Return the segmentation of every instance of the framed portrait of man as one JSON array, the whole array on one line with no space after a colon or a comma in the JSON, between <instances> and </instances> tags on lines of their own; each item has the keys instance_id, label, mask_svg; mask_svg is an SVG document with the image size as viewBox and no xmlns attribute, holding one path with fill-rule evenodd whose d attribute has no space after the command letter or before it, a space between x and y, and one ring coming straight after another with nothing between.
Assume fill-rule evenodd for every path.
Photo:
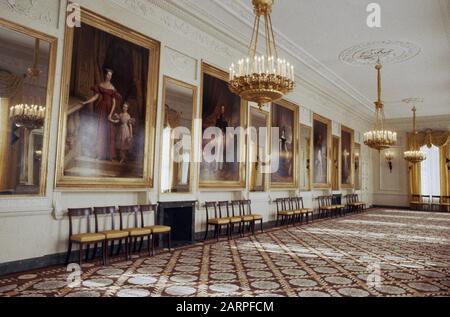
<instances>
[{"instance_id":1,"label":"framed portrait of man","mask_svg":"<svg viewBox=\"0 0 450 317\"><path fill-rule=\"evenodd\" d=\"M353 154L354 134L353 130L342 125L341 132L341 188L353 188L354 184L354 175L353 162L354 158Z\"/></svg>"},{"instance_id":2,"label":"framed portrait of man","mask_svg":"<svg viewBox=\"0 0 450 317\"><path fill-rule=\"evenodd\" d=\"M272 134L271 158L271 164L277 164L277 168L272 165L270 181L272 188L296 188L298 185L298 138L299 116L299 106L284 100L280 100L272 103L271 110L271 123L272 133L274 128L278 128L278 142L274 143L275 139Z\"/></svg>"},{"instance_id":3,"label":"framed portrait of man","mask_svg":"<svg viewBox=\"0 0 450 317\"><path fill-rule=\"evenodd\" d=\"M93 187L105 188L126 186L131 187L151 187L153 183L153 162L158 75L159 71L160 43L143 35L82 8L81 17L81 27L71 28L67 26L65 39L63 69L56 184L57 187Z\"/></svg>"},{"instance_id":4,"label":"framed portrait of man","mask_svg":"<svg viewBox=\"0 0 450 317\"><path fill-rule=\"evenodd\" d=\"M331 188L331 148L332 140L331 121L314 113L313 122L313 188Z\"/></svg>"},{"instance_id":5,"label":"framed portrait of man","mask_svg":"<svg viewBox=\"0 0 450 317\"><path fill-rule=\"evenodd\" d=\"M229 90L227 81L228 77L227 73L203 62L202 72L201 111L201 156L199 171L199 188L241 188L245 187L245 159L246 155L245 136L245 129L246 115L245 108L247 103Z\"/></svg>"}]
</instances>

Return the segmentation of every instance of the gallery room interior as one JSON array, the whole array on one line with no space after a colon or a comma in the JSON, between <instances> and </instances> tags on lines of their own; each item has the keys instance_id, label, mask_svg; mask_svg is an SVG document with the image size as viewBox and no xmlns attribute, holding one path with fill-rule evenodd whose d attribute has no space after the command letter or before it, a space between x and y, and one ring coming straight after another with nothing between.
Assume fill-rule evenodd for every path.
<instances>
[{"instance_id":1,"label":"gallery room interior","mask_svg":"<svg viewBox=\"0 0 450 317\"><path fill-rule=\"evenodd\" d=\"M304 0L288 1L266 0L39 0L0 0L0 297L450 297L450 0Z\"/></svg>"}]
</instances>

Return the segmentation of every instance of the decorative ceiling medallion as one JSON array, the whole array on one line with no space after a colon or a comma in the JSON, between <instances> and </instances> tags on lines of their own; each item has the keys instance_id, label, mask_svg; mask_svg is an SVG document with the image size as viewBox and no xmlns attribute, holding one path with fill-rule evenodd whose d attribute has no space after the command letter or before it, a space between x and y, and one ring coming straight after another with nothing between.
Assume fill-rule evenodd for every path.
<instances>
[{"instance_id":1,"label":"decorative ceiling medallion","mask_svg":"<svg viewBox=\"0 0 450 317\"><path fill-rule=\"evenodd\" d=\"M378 60L385 64L400 63L406 61L415 57L421 53L421 48L415 44L409 42L399 41L377 41L375 42L369 42L357 45L349 48L340 53L339 58L342 62L352 65L358 66L373 65L377 64Z\"/></svg>"}]
</instances>

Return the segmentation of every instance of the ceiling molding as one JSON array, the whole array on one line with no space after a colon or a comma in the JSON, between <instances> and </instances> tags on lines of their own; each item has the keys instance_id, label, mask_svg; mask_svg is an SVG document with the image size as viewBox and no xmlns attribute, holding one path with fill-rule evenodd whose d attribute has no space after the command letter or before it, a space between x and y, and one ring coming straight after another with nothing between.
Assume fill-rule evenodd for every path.
<instances>
[{"instance_id":1,"label":"ceiling molding","mask_svg":"<svg viewBox=\"0 0 450 317\"><path fill-rule=\"evenodd\" d=\"M429 128L431 129L450 130L450 115L446 115L444 116L426 116L417 118L417 129L420 130ZM386 120L386 123L397 131L402 132L407 132L412 130L412 115L408 118L399 118Z\"/></svg>"}]
</instances>

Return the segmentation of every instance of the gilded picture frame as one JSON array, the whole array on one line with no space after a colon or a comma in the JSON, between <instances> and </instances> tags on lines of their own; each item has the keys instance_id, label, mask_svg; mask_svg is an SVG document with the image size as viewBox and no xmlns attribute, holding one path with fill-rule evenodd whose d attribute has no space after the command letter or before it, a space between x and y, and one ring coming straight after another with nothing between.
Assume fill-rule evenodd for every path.
<instances>
[{"instance_id":1,"label":"gilded picture frame","mask_svg":"<svg viewBox=\"0 0 450 317\"><path fill-rule=\"evenodd\" d=\"M4 195L0 198L16 198L21 199L24 197L42 197L46 196L47 192L49 160L48 157L50 146L50 132L51 130L54 88L56 67L57 51L58 42L57 38L44 33L1 18L0 19L0 26L23 34L45 42L49 45L48 76L46 83L46 90L45 94L46 98L45 107L45 114L44 125L42 129L43 138L41 162L42 162L40 169L38 192L35 194L22 194Z\"/></svg>"},{"instance_id":2,"label":"gilded picture frame","mask_svg":"<svg viewBox=\"0 0 450 317\"><path fill-rule=\"evenodd\" d=\"M275 112L279 106L282 109L290 111L293 113L292 120L293 127L290 127L292 135L292 146L290 151L293 156L289 165L292 164L292 174L291 181L280 181L275 179L283 175L281 174L286 174L286 171L283 171L283 159L281 154L279 162L280 164L278 171L270 175L270 188L275 189L291 189L298 188L298 152L299 148L298 144L299 130L299 106L291 102L282 99L272 103L270 114L270 120L271 128L277 127L277 123L273 121L276 119ZM283 139L283 127L279 127L279 137ZM272 135L271 137L271 154L274 155L274 145L272 141Z\"/></svg>"},{"instance_id":3,"label":"gilded picture frame","mask_svg":"<svg viewBox=\"0 0 450 317\"><path fill-rule=\"evenodd\" d=\"M224 71L205 62L202 62L201 71L201 81L200 104L199 119L201 120L202 124L201 132L198 138L200 146L199 152L202 156L199 158L198 175L198 183L201 190L221 189L234 190L242 189L246 187L246 177L245 173L246 163L246 151L245 133L241 134L239 139L240 145L239 158L239 162L234 162L235 166L236 174L232 176L237 179L233 180L222 179L218 178L213 180L204 178L206 178L203 174L202 170L205 170L205 164L203 156L203 129L205 119L204 116L206 115L204 111L205 103L205 75L212 77L221 81L224 83L223 94L233 94L228 88L227 84L228 82L229 74ZM239 104L239 127L245 127L247 119L246 118L246 112L247 102L238 97L240 101Z\"/></svg>"},{"instance_id":4,"label":"gilded picture frame","mask_svg":"<svg viewBox=\"0 0 450 317\"><path fill-rule=\"evenodd\" d=\"M139 177L106 177L72 176L65 175L65 151L67 131L67 121L71 79L74 41L74 28L66 26L65 35L62 75L61 108L59 119L56 179L56 187L62 189L67 188L74 189L97 188L101 189L114 188L153 188L154 153L155 139L156 135L155 130L158 94L160 50L160 42L157 41L113 21L103 17L86 9L81 8L81 23L108 34L113 37L127 42L148 51L148 60L143 60L148 66L147 73L142 77L146 80L145 87L145 103L143 108L145 112L144 119L143 131L144 139L141 143L143 148L142 157L142 169Z\"/></svg>"},{"instance_id":5,"label":"gilded picture frame","mask_svg":"<svg viewBox=\"0 0 450 317\"><path fill-rule=\"evenodd\" d=\"M349 128L345 126L341 126L341 141L340 162L341 166L340 179L340 184L341 188L350 189L354 188L354 130Z\"/></svg>"},{"instance_id":6,"label":"gilded picture frame","mask_svg":"<svg viewBox=\"0 0 450 317\"><path fill-rule=\"evenodd\" d=\"M253 127L257 129L257 135L252 136L248 130L248 164L247 164L249 171L248 173L249 177L249 192L265 192L269 190L269 173L262 173L261 180L263 183L262 185L258 185L258 181L257 171L259 163L257 154L253 152L256 150L254 148L251 142L255 142L256 146L259 147L259 131L257 126L255 126L256 116L265 121L265 125L259 125L259 127L265 127L267 130L266 141L264 146L266 150L266 154L270 156L270 142L271 138L270 129L270 114L269 112L250 105L248 107L248 123L247 128ZM258 141L250 139L253 137L258 138Z\"/></svg>"},{"instance_id":7,"label":"gilded picture frame","mask_svg":"<svg viewBox=\"0 0 450 317\"><path fill-rule=\"evenodd\" d=\"M176 79L166 75L164 75L163 80L163 109L162 114L163 122L160 129L161 137L163 134L165 117L166 113L165 105L167 104L167 88L169 84L181 87L192 91L192 112L190 132L191 142L190 156L189 169L189 182L188 191L176 192L173 191L165 192L162 189L162 176L163 170L162 166L163 162L163 151L160 152L160 165L161 165L159 173L159 190L163 195L168 193L173 194L188 194L193 192L194 180L195 158L195 120L197 116L198 106L198 87L194 85Z\"/></svg>"},{"instance_id":8,"label":"gilded picture frame","mask_svg":"<svg viewBox=\"0 0 450 317\"><path fill-rule=\"evenodd\" d=\"M332 187L331 180L332 164L331 160L332 142L332 125L331 120L317 114L313 114L313 158L312 165L313 169L312 173L313 175L313 179L312 188L317 189L328 189ZM318 139L318 126L324 127L324 131L319 132L327 135L322 137L327 141L326 147L323 148L323 151L326 152L326 157L325 161L326 171L322 177L324 181L317 181L316 175L317 177L318 159L317 155L318 153L318 149L317 145L319 140ZM322 159L322 164L324 163Z\"/></svg>"},{"instance_id":9,"label":"gilded picture frame","mask_svg":"<svg viewBox=\"0 0 450 317\"><path fill-rule=\"evenodd\" d=\"M299 163L300 165L299 170L300 174L300 178L305 177L305 183L299 178L300 191L310 191L312 187L312 173L313 151L313 131L312 127L306 125L300 124L299 135L300 133L299 144L300 149L299 156L300 156ZM305 149L306 153L303 153ZM303 184L308 183L305 185ZM304 133L301 132L304 131Z\"/></svg>"}]
</instances>

